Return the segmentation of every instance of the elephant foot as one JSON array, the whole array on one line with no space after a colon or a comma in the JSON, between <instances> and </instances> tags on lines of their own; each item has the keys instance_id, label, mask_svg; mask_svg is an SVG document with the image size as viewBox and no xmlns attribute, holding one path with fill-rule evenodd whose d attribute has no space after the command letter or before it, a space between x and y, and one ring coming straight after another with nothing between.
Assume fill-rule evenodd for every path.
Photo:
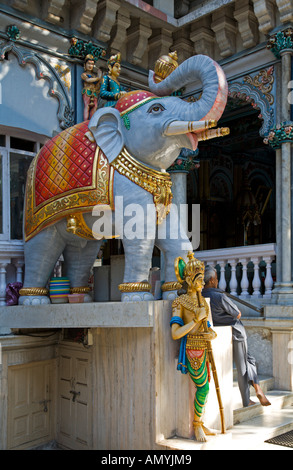
<instances>
[{"instance_id":1,"label":"elephant foot","mask_svg":"<svg viewBox=\"0 0 293 470\"><path fill-rule=\"evenodd\" d=\"M165 300L173 300L178 297L178 289L179 291L182 287L182 285L177 281L168 281L170 282L165 282L162 286L162 299Z\"/></svg>"},{"instance_id":2,"label":"elephant foot","mask_svg":"<svg viewBox=\"0 0 293 470\"><path fill-rule=\"evenodd\" d=\"M177 290L172 290L174 291L166 291L162 293L162 300L173 300L177 298L178 297Z\"/></svg>"},{"instance_id":3,"label":"elephant foot","mask_svg":"<svg viewBox=\"0 0 293 470\"><path fill-rule=\"evenodd\" d=\"M19 305L43 305L50 304L50 298L47 296L42 295L40 296L24 295L19 297L18 302Z\"/></svg>"},{"instance_id":4,"label":"elephant foot","mask_svg":"<svg viewBox=\"0 0 293 470\"><path fill-rule=\"evenodd\" d=\"M84 303L91 303L93 302L93 298L91 294L87 293L84 295Z\"/></svg>"},{"instance_id":5,"label":"elephant foot","mask_svg":"<svg viewBox=\"0 0 293 470\"><path fill-rule=\"evenodd\" d=\"M154 300L154 296L149 292L145 291L145 292L136 291L138 292L132 292L122 293L121 297L121 301L123 302L136 301L145 301Z\"/></svg>"},{"instance_id":6,"label":"elephant foot","mask_svg":"<svg viewBox=\"0 0 293 470\"><path fill-rule=\"evenodd\" d=\"M86 303L92 303L93 301L93 292L92 292L90 287L86 286L82 286L80 287L75 287L71 288L70 293L73 294L83 294L84 296L83 302Z\"/></svg>"},{"instance_id":7,"label":"elephant foot","mask_svg":"<svg viewBox=\"0 0 293 470\"><path fill-rule=\"evenodd\" d=\"M121 302L136 301L143 301L154 300L154 296L151 292L151 285L146 281L139 282L127 282L123 283L118 286L121 293Z\"/></svg>"}]
</instances>

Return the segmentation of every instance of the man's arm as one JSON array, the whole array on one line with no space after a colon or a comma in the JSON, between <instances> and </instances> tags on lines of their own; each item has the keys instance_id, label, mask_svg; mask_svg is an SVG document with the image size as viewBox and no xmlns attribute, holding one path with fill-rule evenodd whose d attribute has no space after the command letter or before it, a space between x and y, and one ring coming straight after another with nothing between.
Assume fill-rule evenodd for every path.
<instances>
[{"instance_id":1,"label":"man's arm","mask_svg":"<svg viewBox=\"0 0 293 470\"><path fill-rule=\"evenodd\" d=\"M241 315L241 313L236 304L223 293L221 300L222 300L222 305L226 312L226 313L230 315L234 318L240 319Z\"/></svg>"}]
</instances>

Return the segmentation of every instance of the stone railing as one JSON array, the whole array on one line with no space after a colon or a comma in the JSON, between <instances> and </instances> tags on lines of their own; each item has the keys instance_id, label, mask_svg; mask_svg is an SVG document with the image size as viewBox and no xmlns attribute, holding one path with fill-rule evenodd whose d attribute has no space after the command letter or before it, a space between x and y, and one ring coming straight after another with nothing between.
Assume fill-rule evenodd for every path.
<instances>
[{"instance_id":1,"label":"stone railing","mask_svg":"<svg viewBox=\"0 0 293 470\"><path fill-rule=\"evenodd\" d=\"M201 251L195 251L195 257L201 260L207 265L213 266L217 269L219 281L219 288L241 298L249 298L253 299L262 298L271 298L275 275L276 248L275 244L266 244L262 245L245 246L221 249Z\"/></svg>"},{"instance_id":2,"label":"stone railing","mask_svg":"<svg viewBox=\"0 0 293 470\"><path fill-rule=\"evenodd\" d=\"M273 287L275 275L275 270L276 248L275 244L264 244L203 251L196 251L195 256L205 262L206 265L210 265L217 268L219 280L219 287L241 298L249 298L257 300L259 298L270 298ZM6 287L8 283L17 281L23 283L24 258L23 241L3 242L0 243L0 306L6 305ZM62 256L55 267L54 275L61 275L62 271Z\"/></svg>"},{"instance_id":3,"label":"stone railing","mask_svg":"<svg viewBox=\"0 0 293 470\"><path fill-rule=\"evenodd\" d=\"M6 305L6 287L8 283L15 282L23 282L24 254L23 241L1 241L0 244L0 306Z\"/></svg>"}]
</instances>

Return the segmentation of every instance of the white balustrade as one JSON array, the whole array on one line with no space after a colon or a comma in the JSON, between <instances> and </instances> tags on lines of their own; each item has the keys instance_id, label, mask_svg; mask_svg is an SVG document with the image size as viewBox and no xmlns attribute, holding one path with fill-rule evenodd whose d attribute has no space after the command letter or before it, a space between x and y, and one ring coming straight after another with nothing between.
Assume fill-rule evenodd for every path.
<instances>
[{"instance_id":1,"label":"white balustrade","mask_svg":"<svg viewBox=\"0 0 293 470\"><path fill-rule=\"evenodd\" d=\"M245 246L213 250L199 251L195 251L195 256L206 264L217 268L219 279L219 288L226 290L232 294L241 298L270 298L273 287L273 272L275 268L274 264L276 256L276 248L275 244L265 244L261 245ZM11 242L0 242L0 306L6 305L6 287L9 282L23 282L24 255L23 241L13 241ZM63 258L60 258L55 268L54 276L61 275ZM7 269L12 266L14 269Z\"/></svg>"},{"instance_id":2,"label":"white balustrade","mask_svg":"<svg viewBox=\"0 0 293 470\"><path fill-rule=\"evenodd\" d=\"M6 305L6 287L8 283L17 282L23 282L24 251L23 245L23 241L1 241L0 244L0 306Z\"/></svg>"},{"instance_id":3,"label":"white balustrade","mask_svg":"<svg viewBox=\"0 0 293 470\"><path fill-rule=\"evenodd\" d=\"M0 241L0 306L6 305L6 290L7 284L15 282L23 282L24 264L24 246L23 241ZM61 255L55 266L54 271L52 274L54 277L58 276L62 276L62 269L64 260L63 255Z\"/></svg>"},{"instance_id":4,"label":"white balustrade","mask_svg":"<svg viewBox=\"0 0 293 470\"><path fill-rule=\"evenodd\" d=\"M219 288L241 298L251 298L255 300L259 298L270 298L272 293L273 285L273 274L272 272L275 268L274 264L276 257L276 248L275 244L265 244L263 245L257 245L218 249L214 250L196 251L194 256L206 264L214 267L217 269L219 280Z\"/></svg>"}]
</instances>

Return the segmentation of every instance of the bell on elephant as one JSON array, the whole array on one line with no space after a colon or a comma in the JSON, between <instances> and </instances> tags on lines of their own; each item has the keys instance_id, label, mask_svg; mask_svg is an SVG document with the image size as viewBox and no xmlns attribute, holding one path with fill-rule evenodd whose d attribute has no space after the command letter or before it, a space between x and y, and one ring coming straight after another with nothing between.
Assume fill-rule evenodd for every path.
<instances>
[{"instance_id":1,"label":"bell on elephant","mask_svg":"<svg viewBox=\"0 0 293 470\"><path fill-rule=\"evenodd\" d=\"M138 90L124 94L113 106L106 106L97 110L91 119L65 130L46 143L32 162L27 178L24 214L25 264L24 288L18 302L30 304L37 302L34 298L35 288L45 288L58 259L63 253L64 261L62 275L69 277L72 289L87 287L91 268L105 239L119 235L123 245L125 256L125 265L121 301L152 299L147 281L152 263L154 245L161 251L163 260L162 279L165 283L163 299L178 295L173 263L174 257L183 257L194 248L187 232L179 218L175 225L177 233L173 236L177 208L172 202L172 180L167 170L177 158L183 147L195 151L200 140L223 135L227 132L220 128L211 128L220 118L226 105L228 88L225 75L221 67L207 56L197 55L188 59L177 67L159 83L155 83L153 70L149 74L150 91ZM190 103L171 93L194 80L202 81L202 94L198 101ZM103 235L103 212L110 215L111 229L108 237ZM93 138L88 138L89 130Z\"/></svg>"},{"instance_id":2,"label":"bell on elephant","mask_svg":"<svg viewBox=\"0 0 293 470\"><path fill-rule=\"evenodd\" d=\"M66 230L71 233L76 234L78 230L78 224L76 218L73 216L71 215L67 217L67 226Z\"/></svg>"}]
</instances>

